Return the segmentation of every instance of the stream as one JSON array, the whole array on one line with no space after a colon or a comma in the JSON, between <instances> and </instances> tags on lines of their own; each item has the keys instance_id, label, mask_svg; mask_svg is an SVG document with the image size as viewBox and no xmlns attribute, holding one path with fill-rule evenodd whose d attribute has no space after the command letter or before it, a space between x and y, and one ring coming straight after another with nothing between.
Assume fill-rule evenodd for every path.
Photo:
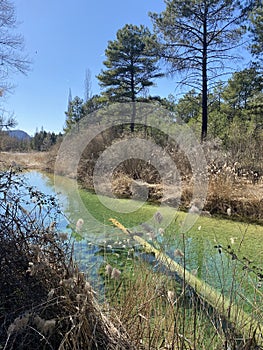
<instances>
[{"instance_id":1,"label":"stream","mask_svg":"<svg viewBox=\"0 0 263 350\"><path fill-rule=\"evenodd\" d=\"M262 245L263 227L214 218L199 217L188 232L179 231L186 214L178 212L169 226L162 228L162 217L158 214L159 206L150 204L138 204L138 208L134 212L126 213L117 213L103 204L95 194L81 189L74 189L73 180L63 177L57 178L55 183L52 175L34 171L21 175L26 178L29 184L46 194L56 194L64 214L59 223L59 228L68 232L74 232L75 244L75 257L80 267L90 278L95 288L100 288L104 281L99 274L99 270L105 266L105 252L111 252L113 259L119 255L122 250L134 249L134 242L124 233L109 222L109 218L116 219L135 233L140 235L174 259L177 263L185 263L188 270L227 296L231 293L237 301L249 304L244 308L249 308L250 300L262 302L262 294L263 290L259 276L259 272L263 265L263 249ZM157 268L157 262L150 258L153 268ZM127 206L128 200L123 198L123 207ZM250 265L246 264L247 260L252 261ZM120 262L117 258L116 264Z\"/></svg>"}]
</instances>

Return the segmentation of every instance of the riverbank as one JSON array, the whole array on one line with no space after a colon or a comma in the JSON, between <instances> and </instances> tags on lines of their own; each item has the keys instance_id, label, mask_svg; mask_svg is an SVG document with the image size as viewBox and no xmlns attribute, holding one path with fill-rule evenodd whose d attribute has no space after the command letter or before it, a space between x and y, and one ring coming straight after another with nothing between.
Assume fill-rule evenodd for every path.
<instances>
[{"instance_id":1,"label":"riverbank","mask_svg":"<svg viewBox=\"0 0 263 350\"><path fill-rule=\"evenodd\" d=\"M49 171L53 171L54 165L53 166L54 160L54 155L49 152L0 152L0 170L5 170L10 168L10 166L17 168L21 168L23 170L34 170Z\"/></svg>"},{"instance_id":2,"label":"riverbank","mask_svg":"<svg viewBox=\"0 0 263 350\"><path fill-rule=\"evenodd\" d=\"M208 191L204 210L204 214L209 215L218 215L241 221L248 221L263 224L263 183L262 179L256 183L240 179L233 181L224 174L218 176L210 176ZM49 152L14 153L10 152L0 152L0 170L8 169L13 166L26 170L38 170L53 173L56 159L56 151ZM164 201L171 206L176 206L180 203L180 210L188 210L191 205L192 192L193 188L189 181L181 181L181 189L178 190L178 194L168 198L163 198L164 189L161 184L149 184L145 182L138 182L137 186L137 190L148 190L148 200L154 202L159 203ZM122 198L130 198L132 194L131 188L136 183L124 173L113 179L112 186L113 191L116 196ZM89 190L93 190L93 177L86 174L84 181L82 174L77 174L80 178L80 183L83 188ZM71 176L63 172L62 176ZM175 193L174 189L167 192Z\"/></svg>"},{"instance_id":3,"label":"riverbank","mask_svg":"<svg viewBox=\"0 0 263 350\"><path fill-rule=\"evenodd\" d=\"M127 227L146 221L149 216L155 218L152 232L147 226L141 227L145 232L138 231L120 232L116 240L109 226L109 235L100 229L96 231L89 218L80 214L76 200L71 195L65 196L74 181L63 177L59 183L59 191L63 197L63 207L72 226L82 218L83 223L78 228L88 242L82 241L77 257L81 272L77 275L78 269L70 264L65 272L61 267L60 253L66 252L65 235L54 229L53 215L48 215L50 219L46 227L36 229L35 222L31 220L25 220L24 202L29 196L15 195L15 205L9 208L10 200L3 196L5 207L4 212L12 218L12 212L22 218L20 231L26 234L14 236L21 240L10 245L10 240L3 242L2 247L20 248L21 257L5 248L6 262L10 263L10 256L14 261L12 266L18 266L19 270L13 273L14 269L7 269L3 266L4 288L1 292L8 296L5 306L6 315L3 330L0 329L0 345L14 342L14 348L18 348L18 344L25 344L25 348L29 349L28 343L34 339L34 345L40 341L36 337L43 334L53 348L58 348L60 343L68 341L67 334L71 334L70 340L83 344L90 343L86 336L92 333L92 340L104 338L104 333L99 332L109 320L128 335L129 344L135 344L133 349L160 349L161 341L165 339L168 348L173 348L173 342L182 336L197 349L220 349L226 341L244 346L257 339L257 325L253 323L248 326L247 319L240 325L235 317L234 305L238 305L238 316L247 308L247 300L252 314L256 314L257 320L262 320L260 308L261 302L262 251L259 243L262 239L262 227L239 224L214 218L200 217L188 234L179 234L184 213L178 213L174 224L161 232L162 218L154 213L159 210L158 206L147 205L138 212L126 215L127 220L136 220ZM198 301L188 288L179 286L168 256L183 267L182 273L186 280L189 271L202 280L223 293L224 302L229 294L232 302L228 306L231 324L224 334L220 321L222 317L218 302L213 311ZM111 217L110 208L106 209L95 194L79 190L78 196L86 209L97 221L103 223ZM106 296L106 304L99 304L92 298L95 294L84 279L84 272L91 278L91 266L96 268L104 282L105 295L98 294L101 301ZM44 195L54 189L53 176L35 171L24 176L37 175L36 181L30 181L29 191L34 191L34 201L39 192L34 190L34 184ZM148 254L139 259L137 247L131 240L136 233L143 235L155 250L155 256ZM158 254L165 251L168 257L164 261L169 263L166 270L158 261ZM18 284L29 289L22 289L24 300L16 294L10 286L17 289ZM41 196L41 206L34 206L43 215L47 215L42 205L45 202ZM13 237L13 224L2 228L9 231L9 236ZM28 241L34 238L35 245L22 244L26 236ZM32 297L37 298L33 307L28 308L28 297L32 306ZM119 213L121 223L126 224L123 213ZM96 244L99 234L102 234L100 247ZM54 256L60 258L57 266L54 262ZM77 326L72 330L71 317ZM63 179L68 185L63 192ZM98 323L101 319L105 321L98 329ZM44 255L36 247L43 247ZM214 319L218 320L216 330L214 326ZM46 265L40 264L39 257L44 261ZM57 208L51 196L51 204ZM19 329L22 309L22 325ZM120 333L116 339L119 345ZM18 185L17 190L25 191ZM8 216L3 223L11 220ZM109 318L105 319L104 311ZM96 241L92 241L92 233ZM52 326L45 331L47 325ZM23 202L17 203L17 198ZM89 316L94 314L94 320ZM77 243L74 248L76 254ZM115 342L113 349L117 349ZM21 301L21 305L15 304Z\"/></svg>"}]
</instances>

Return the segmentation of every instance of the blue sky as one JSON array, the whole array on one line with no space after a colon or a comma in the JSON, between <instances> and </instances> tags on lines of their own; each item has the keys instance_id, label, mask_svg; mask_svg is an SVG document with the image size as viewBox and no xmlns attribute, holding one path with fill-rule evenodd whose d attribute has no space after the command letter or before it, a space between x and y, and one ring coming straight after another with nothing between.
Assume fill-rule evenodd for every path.
<instances>
[{"instance_id":1,"label":"blue sky","mask_svg":"<svg viewBox=\"0 0 263 350\"><path fill-rule=\"evenodd\" d=\"M84 90L85 70L90 69L93 78L92 87L93 94L101 92L95 77L103 67L104 52L109 40L114 40L117 30L121 28L127 23L148 25L151 29L151 21L148 15L148 11L161 12L165 7L163 0L148 1L144 0L75 0L14 0L19 24L17 31L23 35L25 40L25 50L32 62L31 70L27 76L17 75L12 76L12 81L16 86L13 93L4 102L5 109L13 111L18 123L17 128L22 129L33 135L38 126L39 130L43 126L45 130L58 132L62 130L65 120L65 111L67 107L69 88L71 88L73 98L77 95L83 98ZM158 87L151 90L152 94L166 96L174 92L172 80L163 79L158 82Z\"/></svg>"},{"instance_id":2,"label":"blue sky","mask_svg":"<svg viewBox=\"0 0 263 350\"><path fill-rule=\"evenodd\" d=\"M65 121L65 114L70 88L73 96L78 96L82 98L84 94L84 87L85 73L88 68L92 75L92 89L93 95L100 92L96 77L103 67L104 53L109 40L115 40L117 30L128 24L145 25L152 28L152 24L148 15L149 11L159 13L165 9L164 0L74 0L13 0L16 8L17 17L19 24L17 31L23 35L25 42L25 52L33 64L27 76L17 74L12 76L12 83L16 86L12 94L2 100L2 107L8 111L13 112L18 124L17 128L27 131L31 135L43 126L46 131L62 132ZM157 87L150 90L151 94L166 97L171 93L176 96L179 92L176 88L176 80L163 78L156 81ZM235 69L239 68L235 64Z\"/></svg>"}]
</instances>

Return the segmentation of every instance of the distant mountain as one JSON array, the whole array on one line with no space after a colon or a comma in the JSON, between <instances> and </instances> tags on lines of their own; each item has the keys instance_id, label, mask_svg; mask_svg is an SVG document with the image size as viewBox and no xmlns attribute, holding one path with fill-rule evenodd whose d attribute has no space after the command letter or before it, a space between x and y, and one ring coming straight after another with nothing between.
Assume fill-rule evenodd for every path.
<instances>
[{"instance_id":1,"label":"distant mountain","mask_svg":"<svg viewBox=\"0 0 263 350\"><path fill-rule=\"evenodd\" d=\"M30 140L31 138L25 131L19 130L8 130L7 132L9 135L10 136L20 140Z\"/></svg>"}]
</instances>

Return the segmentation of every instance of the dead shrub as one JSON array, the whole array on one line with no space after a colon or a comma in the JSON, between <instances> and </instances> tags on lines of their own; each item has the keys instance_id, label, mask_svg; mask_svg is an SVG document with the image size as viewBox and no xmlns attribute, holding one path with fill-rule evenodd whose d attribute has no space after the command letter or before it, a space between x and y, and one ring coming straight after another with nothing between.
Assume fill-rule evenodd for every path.
<instances>
[{"instance_id":1,"label":"dead shrub","mask_svg":"<svg viewBox=\"0 0 263 350\"><path fill-rule=\"evenodd\" d=\"M73 252L70 237L59 231L57 227L60 211L54 197L45 195L24 183L19 176L11 171L6 173L0 173L0 267L0 310L0 348L7 350L38 349L74 349L78 350L87 349L130 349L134 348L120 325L114 326L101 311L93 290L83 274L79 272L78 267L74 264L72 256Z\"/></svg>"}]
</instances>

